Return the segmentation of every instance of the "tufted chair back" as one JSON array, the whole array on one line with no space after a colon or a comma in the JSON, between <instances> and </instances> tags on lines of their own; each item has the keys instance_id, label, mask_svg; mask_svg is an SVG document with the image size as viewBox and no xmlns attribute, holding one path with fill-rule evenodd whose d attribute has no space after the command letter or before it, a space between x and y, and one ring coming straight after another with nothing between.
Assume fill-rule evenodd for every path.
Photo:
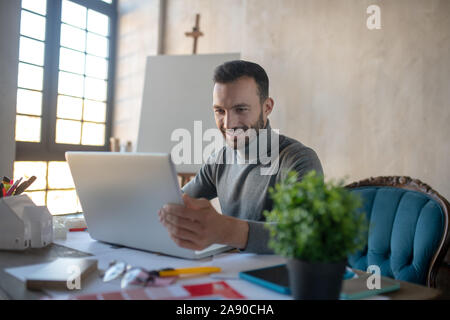
<instances>
[{"instance_id":1,"label":"tufted chair back","mask_svg":"<svg viewBox=\"0 0 450 320\"><path fill-rule=\"evenodd\" d=\"M447 251L449 243L449 218L450 206L448 201L427 185L416 179L394 176L372 178L353 183L346 187L363 197L363 207L361 211L365 212L369 223L368 243L365 249L349 257L348 262L351 267L365 271L369 265L379 265L382 275L397 279L435 287L437 271Z\"/></svg>"}]
</instances>

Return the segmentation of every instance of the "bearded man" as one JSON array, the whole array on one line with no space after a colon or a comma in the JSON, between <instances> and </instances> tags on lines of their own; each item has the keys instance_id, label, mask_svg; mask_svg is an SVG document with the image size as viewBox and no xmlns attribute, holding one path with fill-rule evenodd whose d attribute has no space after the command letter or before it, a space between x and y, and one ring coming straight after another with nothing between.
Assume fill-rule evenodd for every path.
<instances>
[{"instance_id":1,"label":"bearded man","mask_svg":"<svg viewBox=\"0 0 450 320\"><path fill-rule=\"evenodd\" d=\"M299 180L308 172L312 170L323 175L321 163L315 151L296 140L277 133L270 126L268 117L274 108L274 101L269 95L269 79L264 69L258 64L241 60L237 60L224 63L217 67L214 74L213 107L216 124L226 141L226 145L218 151L213 153L194 178L182 188L184 205L166 204L158 213L161 222L167 229L173 241L183 248L201 250L215 243L234 247L244 252L267 254L274 252L268 248L269 232L264 226L265 222L263 211L272 209L273 204L267 190L282 180L286 172L296 170ZM209 201L217 196L223 213L218 213ZM271 160L267 169L267 159Z\"/></svg>"}]
</instances>

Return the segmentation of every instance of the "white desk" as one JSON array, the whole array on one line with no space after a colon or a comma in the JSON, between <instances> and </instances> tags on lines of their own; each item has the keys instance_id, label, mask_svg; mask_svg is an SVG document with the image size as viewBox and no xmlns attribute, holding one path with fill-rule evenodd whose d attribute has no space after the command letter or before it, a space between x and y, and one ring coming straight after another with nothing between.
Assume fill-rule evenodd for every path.
<instances>
[{"instance_id":1,"label":"white desk","mask_svg":"<svg viewBox=\"0 0 450 320\"><path fill-rule=\"evenodd\" d=\"M121 247L117 248L108 244L96 241L91 238L87 232L68 232L67 239L54 241L58 244L94 255L94 258L98 260L98 267L103 270L107 268L110 262L114 260L122 260L134 266L140 266L147 269L176 268L180 268L196 266L216 266L222 268L222 272L220 273L191 278L182 279L178 279L176 284L197 284L223 280L242 295L249 299L273 300L282 299L291 299L291 297L273 291L253 284L249 282L238 278L238 272L245 270L254 269L284 263L285 259L279 256L273 255L261 255L233 252L235 253L222 253L211 257L198 260L190 260L171 257L138 250ZM98 276L89 277L83 282L84 286L77 294L82 294L95 293L120 290L119 280L105 284L101 280ZM51 290L47 292L56 298L63 298L67 297L67 292Z\"/></svg>"}]
</instances>

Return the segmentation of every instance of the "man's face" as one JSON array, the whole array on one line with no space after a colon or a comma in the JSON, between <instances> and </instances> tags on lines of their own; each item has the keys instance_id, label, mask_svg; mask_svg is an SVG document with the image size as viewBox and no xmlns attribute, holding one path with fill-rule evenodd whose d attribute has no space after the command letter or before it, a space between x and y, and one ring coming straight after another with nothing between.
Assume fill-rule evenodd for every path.
<instances>
[{"instance_id":1,"label":"man's face","mask_svg":"<svg viewBox=\"0 0 450 320\"><path fill-rule=\"evenodd\" d=\"M267 117L270 113L273 107L273 101L270 97L261 105L260 98L255 80L252 78L244 76L230 83L216 83L214 87L213 96L213 103L216 125L222 133L228 145L235 149L240 148L244 145L237 143L245 141L245 145L254 137L243 138L249 128L253 128L258 134L258 130L265 127L267 121Z\"/></svg>"}]
</instances>

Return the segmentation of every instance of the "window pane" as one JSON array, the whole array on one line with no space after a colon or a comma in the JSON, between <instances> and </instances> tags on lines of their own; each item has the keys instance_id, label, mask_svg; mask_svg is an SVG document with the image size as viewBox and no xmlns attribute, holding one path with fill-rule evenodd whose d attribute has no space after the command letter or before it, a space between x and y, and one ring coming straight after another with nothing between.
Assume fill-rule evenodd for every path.
<instances>
[{"instance_id":1,"label":"window pane","mask_svg":"<svg viewBox=\"0 0 450 320\"><path fill-rule=\"evenodd\" d=\"M89 99L101 101L106 101L107 91L107 82L103 80L100 80L92 78L86 78L85 87L85 97Z\"/></svg>"},{"instance_id":2,"label":"window pane","mask_svg":"<svg viewBox=\"0 0 450 320\"><path fill-rule=\"evenodd\" d=\"M72 25L82 28L86 28L86 8L70 1L64 0L62 3L62 8L61 21L65 22Z\"/></svg>"},{"instance_id":3,"label":"window pane","mask_svg":"<svg viewBox=\"0 0 450 320\"><path fill-rule=\"evenodd\" d=\"M59 72L58 88L58 92L62 94L64 94L81 97L83 96L83 89L84 77L79 75L72 74L64 72Z\"/></svg>"},{"instance_id":4,"label":"window pane","mask_svg":"<svg viewBox=\"0 0 450 320\"><path fill-rule=\"evenodd\" d=\"M34 91L22 89L18 89L17 94L17 113L20 113L34 115L41 115L42 105L42 93Z\"/></svg>"},{"instance_id":5,"label":"window pane","mask_svg":"<svg viewBox=\"0 0 450 320\"><path fill-rule=\"evenodd\" d=\"M18 86L24 88L28 88L38 90L42 90L43 82L43 68L41 67L34 66L23 63L19 63L18 72Z\"/></svg>"},{"instance_id":6,"label":"window pane","mask_svg":"<svg viewBox=\"0 0 450 320\"><path fill-rule=\"evenodd\" d=\"M34 191L32 192L26 192L23 194L27 194L31 199L34 203L35 205L40 206L44 206L46 205L45 201L46 197L46 191Z\"/></svg>"},{"instance_id":7,"label":"window pane","mask_svg":"<svg viewBox=\"0 0 450 320\"><path fill-rule=\"evenodd\" d=\"M91 55L87 55L86 58L86 75L89 76L102 79L107 79L108 67L108 62L107 60L103 58L99 58Z\"/></svg>"},{"instance_id":8,"label":"window pane","mask_svg":"<svg viewBox=\"0 0 450 320\"><path fill-rule=\"evenodd\" d=\"M44 43L40 41L34 40L24 37L20 37L19 58L20 61L31 63L42 66L44 62Z\"/></svg>"},{"instance_id":9,"label":"window pane","mask_svg":"<svg viewBox=\"0 0 450 320\"><path fill-rule=\"evenodd\" d=\"M77 198L77 212L83 212L81 204L78 195Z\"/></svg>"},{"instance_id":10,"label":"window pane","mask_svg":"<svg viewBox=\"0 0 450 320\"><path fill-rule=\"evenodd\" d=\"M67 162L61 161L51 161L48 165L48 187L51 189L66 189L75 188L70 170Z\"/></svg>"},{"instance_id":11,"label":"window pane","mask_svg":"<svg viewBox=\"0 0 450 320\"><path fill-rule=\"evenodd\" d=\"M44 15L46 15L46 0L22 0L22 8L38 13Z\"/></svg>"},{"instance_id":12,"label":"window pane","mask_svg":"<svg viewBox=\"0 0 450 320\"><path fill-rule=\"evenodd\" d=\"M99 146L104 145L105 125L101 124L88 123L86 122L84 123L83 124L83 131L82 144L85 145L95 145Z\"/></svg>"},{"instance_id":13,"label":"window pane","mask_svg":"<svg viewBox=\"0 0 450 320\"><path fill-rule=\"evenodd\" d=\"M84 108L83 119L87 121L102 122L106 122L106 103L89 100L85 100L84 104Z\"/></svg>"},{"instance_id":14,"label":"window pane","mask_svg":"<svg viewBox=\"0 0 450 320\"><path fill-rule=\"evenodd\" d=\"M20 29L20 33L27 36L41 40L45 40L45 17L22 10L21 17Z\"/></svg>"},{"instance_id":15,"label":"window pane","mask_svg":"<svg viewBox=\"0 0 450 320\"><path fill-rule=\"evenodd\" d=\"M28 179L32 176L36 176L36 180L31 184L27 191L38 190L46 190L47 163L43 161L14 161L14 180L21 178Z\"/></svg>"},{"instance_id":16,"label":"window pane","mask_svg":"<svg viewBox=\"0 0 450 320\"><path fill-rule=\"evenodd\" d=\"M66 47L81 51L85 51L86 43L86 32L77 28L64 24L61 24L61 34L60 45Z\"/></svg>"},{"instance_id":17,"label":"window pane","mask_svg":"<svg viewBox=\"0 0 450 320\"><path fill-rule=\"evenodd\" d=\"M16 141L35 142L40 142L41 130L41 117L36 117L17 115L16 120L15 139Z\"/></svg>"},{"instance_id":18,"label":"window pane","mask_svg":"<svg viewBox=\"0 0 450 320\"><path fill-rule=\"evenodd\" d=\"M96 35L92 33L88 32L87 37L87 47L86 51L91 54L102 57L108 57L108 39L104 37Z\"/></svg>"},{"instance_id":19,"label":"window pane","mask_svg":"<svg viewBox=\"0 0 450 320\"><path fill-rule=\"evenodd\" d=\"M55 138L56 143L75 144L80 144L81 132L81 122L79 121L65 120L57 119L56 128L56 140Z\"/></svg>"},{"instance_id":20,"label":"window pane","mask_svg":"<svg viewBox=\"0 0 450 320\"><path fill-rule=\"evenodd\" d=\"M112 4L112 0L101 0L104 2L109 3L107 4Z\"/></svg>"},{"instance_id":21,"label":"window pane","mask_svg":"<svg viewBox=\"0 0 450 320\"><path fill-rule=\"evenodd\" d=\"M76 51L64 48L60 48L60 56L59 69L61 70L68 71L80 74L84 74L85 55L83 53Z\"/></svg>"},{"instance_id":22,"label":"window pane","mask_svg":"<svg viewBox=\"0 0 450 320\"><path fill-rule=\"evenodd\" d=\"M77 196L75 190L62 190L60 191L48 191L47 198L47 206L49 210L52 215L71 213L77 213Z\"/></svg>"},{"instance_id":23,"label":"window pane","mask_svg":"<svg viewBox=\"0 0 450 320\"><path fill-rule=\"evenodd\" d=\"M89 32L90 31L106 36L108 36L109 30L109 20L108 16L105 15L100 13L93 10L88 10L88 24L87 28Z\"/></svg>"},{"instance_id":24,"label":"window pane","mask_svg":"<svg viewBox=\"0 0 450 320\"><path fill-rule=\"evenodd\" d=\"M77 120L81 120L82 118L82 99L78 98L71 97L59 95L58 97L57 108L57 117L60 118L64 118Z\"/></svg>"}]
</instances>

